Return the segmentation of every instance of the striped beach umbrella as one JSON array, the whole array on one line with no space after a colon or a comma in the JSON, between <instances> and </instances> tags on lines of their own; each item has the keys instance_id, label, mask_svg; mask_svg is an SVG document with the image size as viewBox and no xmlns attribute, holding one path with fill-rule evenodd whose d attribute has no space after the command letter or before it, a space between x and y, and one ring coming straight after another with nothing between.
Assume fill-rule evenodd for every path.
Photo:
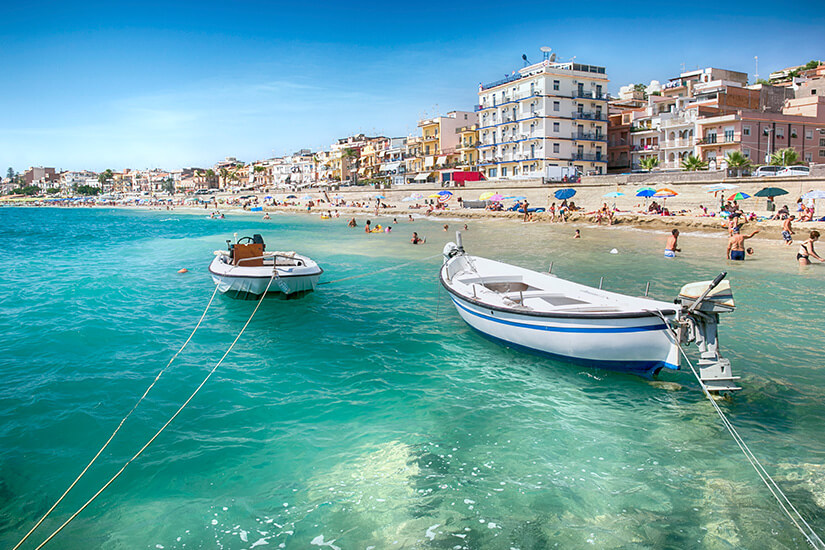
<instances>
[{"instance_id":1,"label":"striped beach umbrella","mask_svg":"<svg viewBox=\"0 0 825 550\"><path fill-rule=\"evenodd\" d=\"M751 196L745 193L741 192L737 192L729 197L728 198L727 200L732 201L736 201L743 200L751 198Z\"/></svg>"},{"instance_id":2,"label":"striped beach umbrella","mask_svg":"<svg viewBox=\"0 0 825 550\"><path fill-rule=\"evenodd\" d=\"M659 198L666 198L678 196L678 193L671 189L667 188L662 188L657 190L652 196Z\"/></svg>"}]
</instances>

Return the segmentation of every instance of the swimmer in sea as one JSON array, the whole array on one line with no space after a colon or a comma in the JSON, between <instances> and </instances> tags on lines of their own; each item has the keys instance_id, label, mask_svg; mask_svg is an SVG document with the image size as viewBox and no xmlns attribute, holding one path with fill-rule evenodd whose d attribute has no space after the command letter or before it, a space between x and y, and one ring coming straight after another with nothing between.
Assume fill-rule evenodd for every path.
<instances>
[{"instance_id":1,"label":"swimmer in sea","mask_svg":"<svg viewBox=\"0 0 825 550\"><path fill-rule=\"evenodd\" d=\"M413 232L412 238L411 239L411 243L416 245L418 244L422 244L425 242L425 238L423 239L418 236L417 232Z\"/></svg>"},{"instance_id":2,"label":"swimmer in sea","mask_svg":"<svg viewBox=\"0 0 825 550\"><path fill-rule=\"evenodd\" d=\"M744 240L751 238L756 234L760 232L759 228L747 236L740 233L740 226L736 226L731 229L731 234L726 251L726 257L731 260L738 261L745 261L745 251Z\"/></svg>"},{"instance_id":3,"label":"swimmer in sea","mask_svg":"<svg viewBox=\"0 0 825 550\"><path fill-rule=\"evenodd\" d=\"M578 229L576 229L573 238L576 239L580 239L581 237L580 230Z\"/></svg>"},{"instance_id":4,"label":"swimmer in sea","mask_svg":"<svg viewBox=\"0 0 825 550\"><path fill-rule=\"evenodd\" d=\"M270 220L271 218L269 214L267 213L263 216L263 220Z\"/></svg>"},{"instance_id":5,"label":"swimmer in sea","mask_svg":"<svg viewBox=\"0 0 825 550\"><path fill-rule=\"evenodd\" d=\"M448 232L449 226L448 224L444 224L443 229L446 233L447 230Z\"/></svg>"},{"instance_id":6,"label":"swimmer in sea","mask_svg":"<svg viewBox=\"0 0 825 550\"><path fill-rule=\"evenodd\" d=\"M665 258L676 258L676 252L681 252L681 249L677 247L677 242L679 234L679 229L672 229L671 235L668 239L664 253Z\"/></svg>"}]
</instances>

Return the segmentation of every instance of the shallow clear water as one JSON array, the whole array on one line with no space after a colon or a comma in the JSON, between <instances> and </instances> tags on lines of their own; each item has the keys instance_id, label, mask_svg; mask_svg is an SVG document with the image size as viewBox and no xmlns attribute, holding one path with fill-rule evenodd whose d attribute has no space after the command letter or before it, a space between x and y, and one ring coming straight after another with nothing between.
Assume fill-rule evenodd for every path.
<instances>
[{"instance_id":1,"label":"shallow clear water","mask_svg":"<svg viewBox=\"0 0 825 550\"><path fill-rule=\"evenodd\" d=\"M662 384L627 375L582 368L509 350L481 338L460 320L437 282L438 257L399 269L323 287L299 300L266 299L238 346L191 404L143 456L51 543L56 548L504 548L803 548L807 547L728 435L687 371L662 374ZM69 484L192 330L214 287L205 267L232 234L263 233L270 250L299 250L320 262L329 281L436 255L454 233L441 230L442 221L399 222L392 234L369 235L347 228L345 218L323 221L313 216L274 215L271 221L237 213L216 221L194 212L0 208L2 274L0 289L0 547L12 547ZM723 317L722 346L746 388L721 406L813 527L825 532L823 314L825 265L801 270L794 262L795 249L757 241L757 254L742 265L724 261L724 241L701 234L682 234L683 255L675 261L661 258L665 233L582 226L583 239L573 241L571 226L472 221L464 243L469 252L544 270L581 282L639 295L648 280L656 298L672 299L682 284L728 270L739 309ZM226 350L256 304L218 296L198 334L84 480L31 539L38 542L59 525L164 423ZM407 243L413 229L429 237L425 247Z\"/></svg>"}]
</instances>

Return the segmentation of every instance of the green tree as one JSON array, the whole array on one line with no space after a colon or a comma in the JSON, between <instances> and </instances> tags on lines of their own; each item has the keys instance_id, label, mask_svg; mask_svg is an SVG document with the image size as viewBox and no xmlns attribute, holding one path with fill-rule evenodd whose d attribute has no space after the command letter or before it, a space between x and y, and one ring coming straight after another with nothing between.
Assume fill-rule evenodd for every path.
<instances>
[{"instance_id":1,"label":"green tree","mask_svg":"<svg viewBox=\"0 0 825 550\"><path fill-rule=\"evenodd\" d=\"M218 177L216 173L213 169L207 169L203 175L205 176L208 187L212 188L211 187L218 184Z\"/></svg>"},{"instance_id":2,"label":"green tree","mask_svg":"<svg viewBox=\"0 0 825 550\"><path fill-rule=\"evenodd\" d=\"M21 194L29 196L33 196L39 194L40 188L33 185L28 185L30 186L25 186L17 188L12 190L12 194Z\"/></svg>"},{"instance_id":3,"label":"green tree","mask_svg":"<svg viewBox=\"0 0 825 550\"><path fill-rule=\"evenodd\" d=\"M7 178L11 181L13 181L15 176L15 172L13 168L11 167L9 167L7 171Z\"/></svg>"},{"instance_id":4,"label":"green tree","mask_svg":"<svg viewBox=\"0 0 825 550\"><path fill-rule=\"evenodd\" d=\"M687 157L683 159L681 164L683 169L687 171L695 171L707 169L708 163L703 161L699 158L692 154Z\"/></svg>"},{"instance_id":5,"label":"green tree","mask_svg":"<svg viewBox=\"0 0 825 550\"><path fill-rule=\"evenodd\" d=\"M659 162L658 157L654 156L649 156L641 159L639 163L641 167L649 172L654 168L658 166Z\"/></svg>"},{"instance_id":6,"label":"green tree","mask_svg":"<svg viewBox=\"0 0 825 550\"><path fill-rule=\"evenodd\" d=\"M808 70L816 68L820 65L821 62L817 60L810 60L803 68L803 70Z\"/></svg>"},{"instance_id":7,"label":"green tree","mask_svg":"<svg viewBox=\"0 0 825 550\"><path fill-rule=\"evenodd\" d=\"M94 196L98 195L102 190L98 187L87 185L81 185L75 184L73 187L73 191L77 194L87 196Z\"/></svg>"},{"instance_id":8,"label":"green tree","mask_svg":"<svg viewBox=\"0 0 825 550\"><path fill-rule=\"evenodd\" d=\"M162 189L171 195L174 195L175 191L175 184L173 179L171 178L166 178L163 183L162 185Z\"/></svg>"},{"instance_id":9,"label":"green tree","mask_svg":"<svg viewBox=\"0 0 825 550\"><path fill-rule=\"evenodd\" d=\"M111 169L106 169L98 175L98 180L101 186L111 182L114 176L114 175Z\"/></svg>"},{"instance_id":10,"label":"green tree","mask_svg":"<svg viewBox=\"0 0 825 550\"><path fill-rule=\"evenodd\" d=\"M46 193L51 195L59 193L60 189L55 187L51 187L46 189Z\"/></svg>"},{"instance_id":11,"label":"green tree","mask_svg":"<svg viewBox=\"0 0 825 550\"><path fill-rule=\"evenodd\" d=\"M770 85L770 81L766 80L768 79L761 78L756 80L756 84L769 85Z\"/></svg>"},{"instance_id":12,"label":"green tree","mask_svg":"<svg viewBox=\"0 0 825 550\"><path fill-rule=\"evenodd\" d=\"M796 150L792 148L785 148L776 151L771 155L769 164L779 166L788 166L797 165L802 163Z\"/></svg>"},{"instance_id":13,"label":"green tree","mask_svg":"<svg viewBox=\"0 0 825 550\"><path fill-rule=\"evenodd\" d=\"M741 176L742 172L751 165L751 161L745 155L738 151L732 151L726 157L727 167L736 171L736 177Z\"/></svg>"}]
</instances>

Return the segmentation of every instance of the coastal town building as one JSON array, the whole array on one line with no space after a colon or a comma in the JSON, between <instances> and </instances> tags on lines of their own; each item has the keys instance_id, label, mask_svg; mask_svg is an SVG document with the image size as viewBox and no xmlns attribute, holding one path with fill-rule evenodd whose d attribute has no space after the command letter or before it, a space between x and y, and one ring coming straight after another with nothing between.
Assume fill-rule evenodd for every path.
<instances>
[{"instance_id":1,"label":"coastal town building","mask_svg":"<svg viewBox=\"0 0 825 550\"><path fill-rule=\"evenodd\" d=\"M473 171L477 170L478 164L479 128L478 123L459 127L456 131L459 136L459 143L457 148L458 156L458 168L468 171Z\"/></svg>"},{"instance_id":2,"label":"coastal town building","mask_svg":"<svg viewBox=\"0 0 825 550\"><path fill-rule=\"evenodd\" d=\"M55 169L51 167L29 167L24 173L22 178L24 186L37 186L44 190L59 184L59 176Z\"/></svg>"},{"instance_id":3,"label":"coastal town building","mask_svg":"<svg viewBox=\"0 0 825 550\"><path fill-rule=\"evenodd\" d=\"M469 126L477 123L478 117L475 112L467 111L451 111L444 115L420 120L417 126L422 129L421 140L418 154L423 158L421 163L414 162L418 174L414 178L420 181L432 180L438 171L456 167L459 163L461 156L459 145L461 138L459 128Z\"/></svg>"},{"instance_id":4,"label":"coastal town building","mask_svg":"<svg viewBox=\"0 0 825 550\"><path fill-rule=\"evenodd\" d=\"M569 62L559 63L547 60L527 66L501 80L479 85L477 110L479 114L479 165L486 178L543 177L550 167L573 167L581 174L594 174L605 173L607 168L607 87L609 83L604 67Z\"/></svg>"}]
</instances>

